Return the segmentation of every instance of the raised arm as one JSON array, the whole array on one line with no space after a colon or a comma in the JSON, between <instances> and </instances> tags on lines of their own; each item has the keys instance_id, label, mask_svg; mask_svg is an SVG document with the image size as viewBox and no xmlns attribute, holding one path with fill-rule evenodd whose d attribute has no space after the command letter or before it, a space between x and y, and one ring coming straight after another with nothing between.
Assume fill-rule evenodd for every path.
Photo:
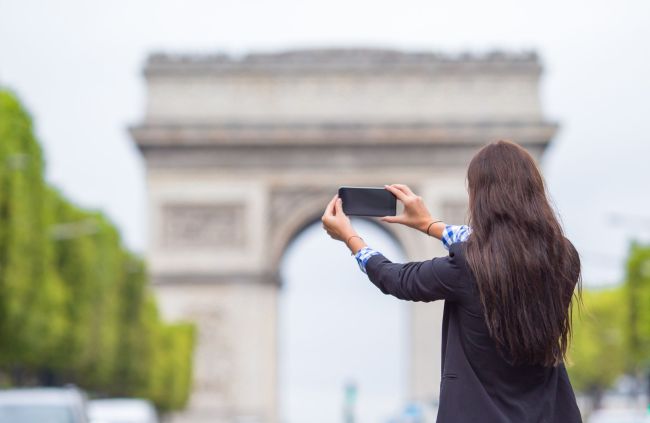
<instances>
[{"instance_id":1,"label":"raised arm","mask_svg":"<svg viewBox=\"0 0 650 423\"><path fill-rule=\"evenodd\" d=\"M369 247L365 246L356 253L355 257L361 270L368 275L370 281L381 290L384 294L391 295L403 300L428 302L441 299L445 299L453 301L457 299L459 295L457 284L462 268L457 263L456 251L450 251L449 255L421 262L393 263L380 252Z\"/></svg>"},{"instance_id":2,"label":"raised arm","mask_svg":"<svg viewBox=\"0 0 650 423\"><path fill-rule=\"evenodd\" d=\"M322 217L323 227L332 238L345 242L357 260L362 271L368 274L369 279L384 293L401 299L413 301L432 301L440 299L456 300L458 293L454 287L461 271L455 260L455 254L451 249L448 256L436 258L421 262L393 263L376 250L371 249L353 228L349 219L343 211L341 201L338 197L334 196L327 206ZM451 230L446 236L453 242L457 241L459 230ZM443 226L443 231L453 227ZM444 243L443 233L439 235Z\"/></svg>"},{"instance_id":3,"label":"raised arm","mask_svg":"<svg viewBox=\"0 0 650 423\"><path fill-rule=\"evenodd\" d=\"M457 300L459 296L457 285L461 269L457 264L453 252L448 256L435 258L427 261L402 263L394 263L379 253L369 258L366 263L366 272L371 282L385 294L390 295L403 300L428 302L443 299L453 301Z\"/></svg>"}]
</instances>

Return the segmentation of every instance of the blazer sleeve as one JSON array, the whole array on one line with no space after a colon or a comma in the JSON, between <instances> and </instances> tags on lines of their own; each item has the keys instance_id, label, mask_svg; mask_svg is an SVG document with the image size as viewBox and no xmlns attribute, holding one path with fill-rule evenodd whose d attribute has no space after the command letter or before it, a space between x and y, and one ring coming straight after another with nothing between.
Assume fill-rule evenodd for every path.
<instances>
[{"instance_id":1,"label":"blazer sleeve","mask_svg":"<svg viewBox=\"0 0 650 423\"><path fill-rule=\"evenodd\" d=\"M384 293L403 300L427 302L443 299L452 301L456 301L460 298L462 289L459 285L460 276L463 270L452 248L448 256L434 258L430 260L419 262L393 263L381 254L376 255L371 257L366 264L366 270L370 281Z\"/></svg>"}]
</instances>

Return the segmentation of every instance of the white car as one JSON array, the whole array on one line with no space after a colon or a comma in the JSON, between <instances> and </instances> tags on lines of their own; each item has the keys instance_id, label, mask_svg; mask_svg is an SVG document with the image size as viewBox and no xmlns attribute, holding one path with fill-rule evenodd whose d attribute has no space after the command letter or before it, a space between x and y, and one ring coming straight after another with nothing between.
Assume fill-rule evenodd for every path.
<instances>
[{"instance_id":1,"label":"white car","mask_svg":"<svg viewBox=\"0 0 650 423\"><path fill-rule=\"evenodd\" d=\"M116 398L112 399L99 399L89 401L88 408L88 413L91 423L158 423L158 417L155 409L149 401L141 399L123 399Z\"/></svg>"},{"instance_id":2,"label":"white car","mask_svg":"<svg viewBox=\"0 0 650 423\"><path fill-rule=\"evenodd\" d=\"M0 390L0 423L87 423L85 398L82 392L74 388L36 388L32 389L18 389Z\"/></svg>"},{"instance_id":3,"label":"white car","mask_svg":"<svg viewBox=\"0 0 650 423\"><path fill-rule=\"evenodd\" d=\"M650 423L650 417L646 411L625 409L601 409L592 413L587 423Z\"/></svg>"}]
</instances>

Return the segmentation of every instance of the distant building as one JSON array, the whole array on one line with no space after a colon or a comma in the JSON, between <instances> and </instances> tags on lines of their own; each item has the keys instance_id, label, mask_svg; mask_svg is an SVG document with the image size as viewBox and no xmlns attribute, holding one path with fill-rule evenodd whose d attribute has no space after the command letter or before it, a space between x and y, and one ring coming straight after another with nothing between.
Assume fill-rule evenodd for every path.
<instances>
[{"instance_id":1,"label":"distant building","mask_svg":"<svg viewBox=\"0 0 650 423\"><path fill-rule=\"evenodd\" d=\"M466 209L465 172L469 157L485 142L500 138L514 139L539 158L558 128L543 117L539 96L539 80L542 68L535 53L507 53L442 55L437 53L365 49L325 49L249 55L239 58L222 55L151 55L145 67L148 96L144 119L130 131L146 161L150 231L148 254L151 277L164 313L169 319L192 319L199 325L194 389L188 410L174 417L173 422L277 422L277 298L281 285L277 275L280 260L287 245L307 225L317 219L339 185L382 185L393 180L408 183L424 197L433 214L453 223L464 221ZM415 304L410 307L410 400L429 403L437 398L439 386L441 303ZM445 252L424 235L392 226L387 228L411 259L425 259Z\"/></svg>"}]
</instances>

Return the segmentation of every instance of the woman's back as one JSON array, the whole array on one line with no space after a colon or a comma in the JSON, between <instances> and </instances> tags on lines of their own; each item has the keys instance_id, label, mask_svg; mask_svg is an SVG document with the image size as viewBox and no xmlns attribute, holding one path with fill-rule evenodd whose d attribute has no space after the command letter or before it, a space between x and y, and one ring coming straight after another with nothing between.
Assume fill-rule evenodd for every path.
<instances>
[{"instance_id":1,"label":"woman's back","mask_svg":"<svg viewBox=\"0 0 650 423\"><path fill-rule=\"evenodd\" d=\"M580 422L581 418L564 365L549 367L538 365L511 365L503 358L490 334L486 324L478 289L465 258L464 243L455 243L450 248L449 272L442 276L449 281L449 288L456 290L455 301L445 301L443 324L442 355L442 373L440 407L438 417L438 422L470 422L567 423Z\"/></svg>"}]
</instances>

